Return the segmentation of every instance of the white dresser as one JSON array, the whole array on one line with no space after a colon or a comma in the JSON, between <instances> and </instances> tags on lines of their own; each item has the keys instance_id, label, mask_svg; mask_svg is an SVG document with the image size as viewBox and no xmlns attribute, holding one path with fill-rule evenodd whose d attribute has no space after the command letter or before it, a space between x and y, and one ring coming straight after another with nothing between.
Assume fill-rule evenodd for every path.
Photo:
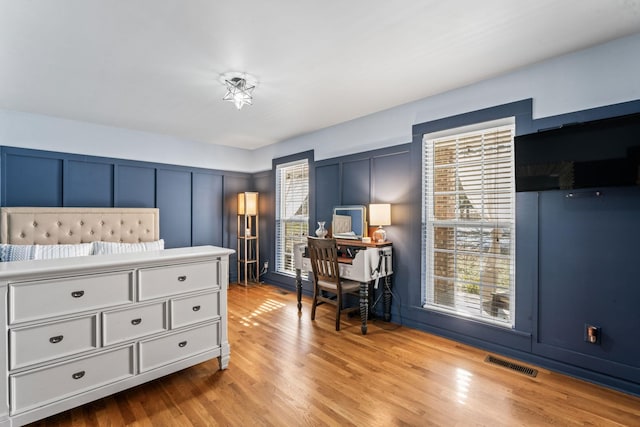
<instances>
[{"instance_id":1,"label":"white dresser","mask_svg":"<svg viewBox=\"0 0 640 427\"><path fill-rule=\"evenodd\" d=\"M52 260L0 263L0 291L4 301L0 306L0 322L5 332L0 353L0 364L4 366L0 388L0 426L17 426L37 420L185 368L215 357L219 359L220 369L226 369L229 359L229 347L227 335L227 298L229 249L204 246L142 253L94 256Z\"/></svg>"}]
</instances>

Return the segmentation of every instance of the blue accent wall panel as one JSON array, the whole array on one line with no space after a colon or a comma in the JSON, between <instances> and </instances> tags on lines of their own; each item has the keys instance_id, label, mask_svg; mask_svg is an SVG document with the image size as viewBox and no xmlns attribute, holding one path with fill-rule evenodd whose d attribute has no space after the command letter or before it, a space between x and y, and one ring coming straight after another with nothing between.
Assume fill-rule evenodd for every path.
<instances>
[{"instance_id":1,"label":"blue accent wall panel","mask_svg":"<svg viewBox=\"0 0 640 427\"><path fill-rule=\"evenodd\" d=\"M209 245L222 246L222 234L223 224L221 219L223 215L223 176L205 173L193 173L193 191L192 234L192 245Z\"/></svg>"},{"instance_id":2,"label":"blue accent wall panel","mask_svg":"<svg viewBox=\"0 0 640 427\"><path fill-rule=\"evenodd\" d=\"M316 183L315 188L316 208L315 221L325 221L328 228L332 220L333 207L340 205L340 168L338 164L329 164L331 165L321 166L316 168Z\"/></svg>"},{"instance_id":3,"label":"blue accent wall panel","mask_svg":"<svg viewBox=\"0 0 640 427\"><path fill-rule=\"evenodd\" d=\"M160 235L165 241L165 247L169 248L191 246L191 173L187 171L161 169L157 169L157 206L160 210Z\"/></svg>"},{"instance_id":4,"label":"blue accent wall panel","mask_svg":"<svg viewBox=\"0 0 640 427\"><path fill-rule=\"evenodd\" d=\"M3 157L3 188L2 201L4 206L34 206L57 207L62 206L63 160L49 157L41 157L25 154L12 154L6 153Z\"/></svg>"},{"instance_id":5,"label":"blue accent wall panel","mask_svg":"<svg viewBox=\"0 0 640 427\"><path fill-rule=\"evenodd\" d=\"M344 162L342 168L342 205L368 205L370 198L370 184L371 180L370 171L370 159L366 159L356 160Z\"/></svg>"},{"instance_id":6,"label":"blue accent wall panel","mask_svg":"<svg viewBox=\"0 0 640 427\"><path fill-rule=\"evenodd\" d=\"M117 173L116 182L117 186L115 206L120 207L138 207L151 208L155 207L155 168L142 166L118 165L116 175Z\"/></svg>"},{"instance_id":7,"label":"blue accent wall panel","mask_svg":"<svg viewBox=\"0 0 640 427\"><path fill-rule=\"evenodd\" d=\"M230 176L224 178L224 192L223 196L224 210L224 216L225 226L223 230L223 246L237 250L237 193L244 191L252 191L246 189L251 188L251 178L243 176ZM230 282L237 282L237 253L233 253L230 257L229 263L230 267L229 278Z\"/></svg>"},{"instance_id":8,"label":"blue accent wall panel","mask_svg":"<svg viewBox=\"0 0 640 427\"><path fill-rule=\"evenodd\" d=\"M420 254L411 249L411 223L416 220L411 214L411 207L415 200L415 196L411 191L412 186L411 173L411 159L409 151L405 145L397 151L372 157L371 199L369 203L391 203L391 225L383 227L387 233L387 239L393 242L394 258L393 256L394 283L402 284L409 283L411 270L420 262ZM400 302L397 298L402 298L398 292L392 306L394 312L399 312Z\"/></svg>"},{"instance_id":9,"label":"blue accent wall panel","mask_svg":"<svg viewBox=\"0 0 640 427\"><path fill-rule=\"evenodd\" d=\"M538 192L518 192L516 196L516 272L516 297L515 326L517 330L529 333L533 333L533 322L537 320L537 311L534 310L536 298L536 293L538 278ZM529 345L528 351L532 350Z\"/></svg>"},{"instance_id":10,"label":"blue accent wall panel","mask_svg":"<svg viewBox=\"0 0 640 427\"><path fill-rule=\"evenodd\" d=\"M108 163L102 163L87 161L73 160L69 160L65 169L63 197L65 206L103 207L113 207L113 165Z\"/></svg>"},{"instance_id":11,"label":"blue accent wall panel","mask_svg":"<svg viewBox=\"0 0 640 427\"><path fill-rule=\"evenodd\" d=\"M372 159L372 203L407 203L413 200L414 196L411 192L410 182L411 182L410 154L408 150L404 150L398 152L377 156Z\"/></svg>"},{"instance_id":12,"label":"blue accent wall panel","mask_svg":"<svg viewBox=\"0 0 640 427\"><path fill-rule=\"evenodd\" d=\"M260 238L260 260L261 268L265 261L269 263L269 269L263 273L261 280L265 280L269 271L273 271L275 264L275 258L273 255L273 250L275 246L275 231L273 225L275 222L275 206L273 202L275 198L275 194L273 185L275 177L271 170L253 175L251 187L255 191L259 191L259 210L260 216L259 220Z\"/></svg>"},{"instance_id":13,"label":"blue accent wall panel","mask_svg":"<svg viewBox=\"0 0 640 427\"><path fill-rule=\"evenodd\" d=\"M0 147L2 158L2 191L1 198L3 206L15 206L158 207L160 211L160 234L165 240L167 248L203 244L224 245L236 239L224 239L223 232L235 235L235 216L230 226L224 220L230 206L223 205L223 181L229 174L238 180L237 191L252 191L250 174L227 172L205 169L144 162L11 147Z\"/></svg>"},{"instance_id":14,"label":"blue accent wall panel","mask_svg":"<svg viewBox=\"0 0 640 427\"><path fill-rule=\"evenodd\" d=\"M552 191L540 193L538 310L539 314L537 338L537 352L553 351L556 358L566 358L567 362L574 363L587 357L603 359L590 368L600 370L612 370L611 374L617 373L614 363L640 368L640 342L637 338L640 324L640 288L638 280L640 273L637 248L640 241L640 188L604 188L599 198L592 189L573 192L580 197L567 198L565 191ZM585 323L601 327L602 341L598 344L586 343L584 337ZM634 380L640 382L640 369Z\"/></svg>"}]
</instances>

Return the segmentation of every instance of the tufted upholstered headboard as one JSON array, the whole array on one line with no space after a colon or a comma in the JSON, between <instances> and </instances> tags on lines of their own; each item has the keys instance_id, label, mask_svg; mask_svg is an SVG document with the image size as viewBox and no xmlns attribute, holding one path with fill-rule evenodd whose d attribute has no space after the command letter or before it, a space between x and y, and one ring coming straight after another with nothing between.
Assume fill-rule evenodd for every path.
<instances>
[{"instance_id":1,"label":"tufted upholstered headboard","mask_svg":"<svg viewBox=\"0 0 640 427\"><path fill-rule=\"evenodd\" d=\"M127 243L144 242L159 240L159 208L92 208L72 207L68 208L48 207L1 207L0 212L0 243L27 245L34 244L48 245L53 244L75 244L96 241L123 242Z\"/></svg>"}]
</instances>

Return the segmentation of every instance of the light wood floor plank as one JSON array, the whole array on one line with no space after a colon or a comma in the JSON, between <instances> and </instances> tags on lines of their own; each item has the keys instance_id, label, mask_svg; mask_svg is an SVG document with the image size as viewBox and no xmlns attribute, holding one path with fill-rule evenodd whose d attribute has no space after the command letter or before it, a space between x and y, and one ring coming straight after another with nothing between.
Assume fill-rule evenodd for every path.
<instances>
[{"instance_id":1,"label":"light wood floor plank","mask_svg":"<svg viewBox=\"0 0 640 427\"><path fill-rule=\"evenodd\" d=\"M305 299L302 316L298 316L295 295L267 285L242 286L231 285L229 292L229 336L231 347L231 360L228 370L218 371L215 359L155 381L43 420L33 426L226 426L503 426L640 426L640 398L625 394L532 366L539 370L538 377L533 378L485 363L487 352L423 332L380 321L371 322L367 336L361 336L359 319L343 317L340 331L336 333L332 307L319 306L315 323L310 320L309 301Z\"/></svg>"}]
</instances>

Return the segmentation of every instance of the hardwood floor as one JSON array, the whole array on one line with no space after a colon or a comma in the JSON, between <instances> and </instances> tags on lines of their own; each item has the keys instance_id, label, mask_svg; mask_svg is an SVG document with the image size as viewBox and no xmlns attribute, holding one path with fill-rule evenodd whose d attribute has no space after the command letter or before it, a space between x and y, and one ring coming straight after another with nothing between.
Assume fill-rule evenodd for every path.
<instances>
[{"instance_id":1,"label":"hardwood floor","mask_svg":"<svg viewBox=\"0 0 640 427\"><path fill-rule=\"evenodd\" d=\"M332 306L319 306L315 323L310 320L310 300L304 300L302 316L298 317L295 295L267 285L257 285L247 288L232 283L229 292L229 334L231 346L231 361L228 370L218 371L217 361L213 360L135 388L43 420L33 426L251 426L416 426L515 426L564 425L640 426L640 398L628 395L538 368L538 376L533 378L484 362L487 352L412 329L380 321L371 322L368 335L362 337L358 318L342 317L342 331L336 333Z\"/></svg>"}]
</instances>

